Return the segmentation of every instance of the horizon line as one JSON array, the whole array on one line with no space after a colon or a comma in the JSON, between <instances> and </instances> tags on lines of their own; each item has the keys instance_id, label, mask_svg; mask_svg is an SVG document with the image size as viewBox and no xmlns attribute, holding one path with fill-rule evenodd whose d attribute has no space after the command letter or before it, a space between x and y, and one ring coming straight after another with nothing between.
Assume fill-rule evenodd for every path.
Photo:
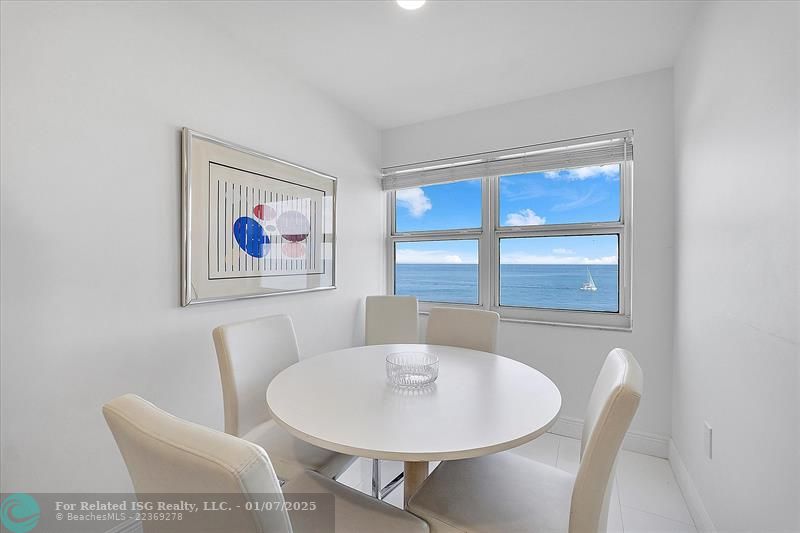
<instances>
[{"instance_id":1,"label":"horizon line","mask_svg":"<svg viewBox=\"0 0 800 533\"><path fill-rule=\"evenodd\" d=\"M620 263L592 263L588 264L582 263L504 263L502 262L499 264L504 265L549 266L585 266L589 267L594 266L618 266ZM406 264L409 265L477 265L480 263L456 262L444 262L440 263L424 262L395 262L396 265Z\"/></svg>"}]
</instances>

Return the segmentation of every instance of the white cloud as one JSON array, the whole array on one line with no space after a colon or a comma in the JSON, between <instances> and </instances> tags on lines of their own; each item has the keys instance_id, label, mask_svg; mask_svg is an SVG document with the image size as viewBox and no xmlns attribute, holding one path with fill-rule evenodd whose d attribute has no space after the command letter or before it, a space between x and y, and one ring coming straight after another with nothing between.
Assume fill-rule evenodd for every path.
<instances>
[{"instance_id":1,"label":"white cloud","mask_svg":"<svg viewBox=\"0 0 800 533\"><path fill-rule=\"evenodd\" d=\"M418 188L403 189L396 191L396 197L398 205L406 208L411 216L416 218L420 217L426 212L432 208L432 204L430 200L422 189L417 187Z\"/></svg>"},{"instance_id":2,"label":"white cloud","mask_svg":"<svg viewBox=\"0 0 800 533\"><path fill-rule=\"evenodd\" d=\"M566 255L575 254L574 250L569 249L565 248L556 248L551 251L555 254L562 255Z\"/></svg>"},{"instance_id":3,"label":"white cloud","mask_svg":"<svg viewBox=\"0 0 800 533\"><path fill-rule=\"evenodd\" d=\"M619 169L619 165L613 164L612 165L594 166L585 167L555 171L549 171L545 172L545 177L549 179L563 179L569 181L579 181L599 177L618 177Z\"/></svg>"},{"instance_id":4,"label":"white cloud","mask_svg":"<svg viewBox=\"0 0 800 533\"><path fill-rule=\"evenodd\" d=\"M586 265L614 265L618 263L617 256L607 256L595 258L584 257L572 255L568 256L560 255L538 255L522 253L504 254L501 258L501 264L531 264L548 265L563 264Z\"/></svg>"},{"instance_id":5,"label":"white cloud","mask_svg":"<svg viewBox=\"0 0 800 533\"><path fill-rule=\"evenodd\" d=\"M477 258L463 257L450 251L440 250L427 250L397 249L395 261L400 264L477 264Z\"/></svg>"},{"instance_id":6,"label":"white cloud","mask_svg":"<svg viewBox=\"0 0 800 533\"><path fill-rule=\"evenodd\" d=\"M539 217L532 209L524 209L515 213L509 213L506 218L505 225L510 226L533 225L540 225L545 224L546 220L545 217Z\"/></svg>"}]
</instances>

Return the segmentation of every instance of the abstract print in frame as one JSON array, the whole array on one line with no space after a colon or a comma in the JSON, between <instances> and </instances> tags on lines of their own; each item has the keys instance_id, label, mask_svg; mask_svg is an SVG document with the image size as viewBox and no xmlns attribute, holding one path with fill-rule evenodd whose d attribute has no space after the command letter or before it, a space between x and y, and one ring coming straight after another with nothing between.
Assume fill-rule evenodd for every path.
<instances>
[{"instance_id":1,"label":"abstract print in frame","mask_svg":"<svg viewBox=\"0 0 800 533\"><path fill-rule=\"evenodd\" d=\"M183 163L183 242L182 305L222 300L329 289L335 288L335 212L336 178L188 129L182 131Z\"/></svg>"}]
</instances>

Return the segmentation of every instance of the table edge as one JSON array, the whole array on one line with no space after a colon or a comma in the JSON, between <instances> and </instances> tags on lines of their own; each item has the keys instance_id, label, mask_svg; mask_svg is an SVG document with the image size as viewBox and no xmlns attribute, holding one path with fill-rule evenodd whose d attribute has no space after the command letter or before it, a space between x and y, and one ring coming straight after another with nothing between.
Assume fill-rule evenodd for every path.
<instances>
[{"instance_id":1,"label":"table edge","mask_svg":"<svg viewBox=\"0 0 800 533\"><path fill-rule=\"evenodd\" d=\"M412 453L367 449L339 444L316 437L298 430L285 422L274 413L267 402L267 408L272 419L281 427L299 439L325 449L343 454L374 459L405 461L436 461L465 459L478 457L509 450L515 448L533 440L548 432L559 418L563 405L562 400L557 411L550 421L534 431L510 441L483 447L444 452L416 452Z\"/></svg>"}]
</instances>

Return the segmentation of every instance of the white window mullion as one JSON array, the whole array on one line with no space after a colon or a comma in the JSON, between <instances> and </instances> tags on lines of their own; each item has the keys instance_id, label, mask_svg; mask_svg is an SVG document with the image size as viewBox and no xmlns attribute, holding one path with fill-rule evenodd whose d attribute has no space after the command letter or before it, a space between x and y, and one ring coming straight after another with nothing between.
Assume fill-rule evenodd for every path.
<instances>
[{"instance_id":1,"label":"white window mullion","mask_svg":"<svg viewBox=\"0 0 800 533\"><path fill-rule=\"evenodd\" d=\"M396 191L391 191L386 194L387 205L387 211L386 252L386 294L393 295L395 291L395 256L394 233L396 214L396 203L395 199L396 195Z\"/></svg>"},{"instance_id":2,"label":"white window mullion","mask_svg":"<svg viewBox=\"0 0 800 533\"><path fill-rule=\"evenodd\" d=\"M482 234L480 242L479 267L479 276L480 304L485 309L490 309L493 305L493 293L491 280L493 279L494 273L492 258L494 255L494 247L492 242L493 214L495 209L494 192L493 182L491 178L484 177L482 180L482 197L483 201L482 218Z\"/></svg>"},{"instance_id":3,"label":"white window mullion","mask_svg":"<svg viewBox=\"0 0 800 533\"><path fill-rule=\"evenodd\" d=\"M590 235L600 235L620 233L624 230L624 225L620 223L594 224L577 224L571 224L551 227L545 226L529 226L517 228L504 227L495 229L495 233L502 238L525 237L556 237Z\"/></svg>"}]
</instances>

